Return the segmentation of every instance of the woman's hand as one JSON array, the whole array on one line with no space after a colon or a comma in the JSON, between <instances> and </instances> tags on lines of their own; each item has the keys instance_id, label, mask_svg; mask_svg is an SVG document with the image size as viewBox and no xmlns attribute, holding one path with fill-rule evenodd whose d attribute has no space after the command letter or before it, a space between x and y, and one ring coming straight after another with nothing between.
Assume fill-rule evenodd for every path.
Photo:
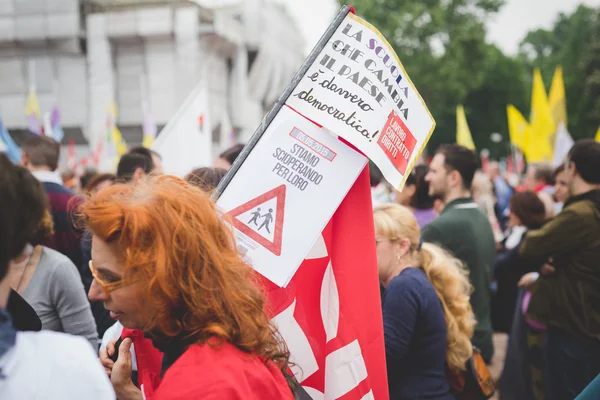
<instances>
[{"instance_id":1,"label":"woman's hand","mask_svg":"<svg viewBox=\"0 0 600 400\"><path fill-rule=\"evenodd\" d=\"M100 356L99 358L102 365L110 378L112 370L115 363L109 358L114 354L115 350L115 344L118 339L112 339L107 345L105 349L100 350Z\"/></svg>"},{"instance_id":2,"label":"woman's hand","mask_svg":"<svg viewBox=\"0 0 600 400\"><path fill-rule=\"evenodd\" d=\"M128 338L123 340L119 347L119 352L117 361L114 363L110 377L114 387L120 387L127 386L130 382L133 386L131 379L132 367L132 358L130 348L132 344L132 340ZM114 354L114 343L112 353Z\"/></svg>"},{"instance_id":3,"label":"woman's hand","mask_svg":"<svg viewBox=\"0 0 600 400\"><path fill-rule=\"evenodd\" d=\"M143 400L142 392L134 385L131 379L132 369L132 359L131 350L132 340L129 338L124 339L119 347L119 352L117 361L114 363L110 377L112 385L119 400ZM113 354L114 352L114 343L113 345Z\"/></svg>"},{"instance_id":4,"label":"woman's hand","mask_svg":"<svg viewBox=\"0 0 600 400\"><path fill-rule=\"evenodd\" d=\"M119 400L143 400L142 392L134 385L131 379L132 369L132 357L130 349L132 344L132 340L128 338L123 340L119 348L119 353L117 361L113 362L109 357L115 354L115 345L118 339L114 339L109 342L106 348L100 351L100 361L110 378L114 390Z\"/></svg>"}]
</instances>

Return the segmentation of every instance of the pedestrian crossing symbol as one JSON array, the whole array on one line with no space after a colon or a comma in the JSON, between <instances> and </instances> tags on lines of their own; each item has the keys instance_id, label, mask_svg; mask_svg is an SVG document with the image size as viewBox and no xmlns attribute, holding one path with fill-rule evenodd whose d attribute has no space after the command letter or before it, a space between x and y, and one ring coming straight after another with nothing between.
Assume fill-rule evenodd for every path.
<instances>
[{"instance_id":1,"label":"pedestrian crossing symbol","mask_svg":"<svg viewBox=\"0 0 600 400\"><path fill-rule=\"evenodd\" d=\"M227 213L226 216L230 217L235 228L277 256L281 255L283 223L284 223L284 209L286 193L286 185L281 185L235 208Z\"/></svg>"}]
</instances>

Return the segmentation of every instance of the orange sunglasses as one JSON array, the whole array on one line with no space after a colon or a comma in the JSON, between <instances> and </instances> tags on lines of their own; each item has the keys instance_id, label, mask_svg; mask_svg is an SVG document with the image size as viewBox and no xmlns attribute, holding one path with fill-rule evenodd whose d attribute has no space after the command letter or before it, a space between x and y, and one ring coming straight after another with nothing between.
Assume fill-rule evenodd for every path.
<instances>
[{"instance_id":1,"label":"orange sunglasses","mask_svg":"<svg viewBox=\"0 0 600 400\"><path fill-rule=\"evenodd\" d=\"M115 282L106 282L98 276L98 271L93 265L92 261L90 259L89 264L90 270L95 281L101 286L103 290L107 295L111 292L124 286L127 284L125 280L121 279Z\"/></svg>"}]
</instances>

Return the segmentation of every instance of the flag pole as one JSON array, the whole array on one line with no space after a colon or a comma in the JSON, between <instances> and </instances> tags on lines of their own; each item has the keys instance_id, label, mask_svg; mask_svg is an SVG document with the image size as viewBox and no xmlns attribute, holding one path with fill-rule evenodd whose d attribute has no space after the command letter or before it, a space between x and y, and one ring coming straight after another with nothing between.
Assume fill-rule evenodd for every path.
<instances>
[{"instance_id":1,"label":"flag pole","mask_svg":"<svg viewBox=\"0 0 600 400\"><path fill-rule=\"evenodd\" d=\"M140 85L140 96L141 98L142 116L149 107L149 103L147 97L148 96L147 81L148 78L146 73L144 73L140 75L139 83Z\"/></svg>"},{"instance_id":2,"label":"flag pole","mask_svg":"<svg viewBox=\"0 0 600 400\"><path fill-rule=\"evenodd\" d=\"M54 102L54 106L58 108L59 104L60 97L59 96L59 82L57 78L56 78L54 79L53 80L53 88Z\"/></svg>"},{"instance_id":3,"label":"flag pole","mask_svg":"<svg viewBox=\"0 0 600 400\"><path fill-rule=\"evenodd\" d=\"M29 93L35 92L36 90L35 66L36 64L34 60L29 60L28 67L28 77Z\"/></svg>"},{"instance_id":4,"label":"flag pole","mask_svg":"<svg viewBox=\"0 0 600 400\"><path fill-rule=\"evenodd\" d=\"M322 50L350 11L350 7L344 4L334 19L294 76L288 85L281 94L275 103L265 116L244 148L233 164L228 172L216 188L211 197L213 200L217 200L233 179L236 174L253 149L257 144L270 124L281 109L300 81L304 76L315 61Z\"/></svg>"}]
</instances>

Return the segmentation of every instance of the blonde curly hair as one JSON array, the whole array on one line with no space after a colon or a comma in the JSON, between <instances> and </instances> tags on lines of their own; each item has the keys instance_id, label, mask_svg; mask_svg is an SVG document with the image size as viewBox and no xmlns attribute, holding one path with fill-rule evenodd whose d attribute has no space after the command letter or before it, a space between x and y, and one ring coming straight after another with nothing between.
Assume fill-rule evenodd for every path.
<instances>
[{"instance_id":1,"label":"blonde curly hair","mask_svg":"<svg viewBox=\"0 0 600 400\"><path fill-rule=\"evenodd\" d=\"M447 341L446 362L449 369L455 373L466 369L466 363L473 353L471 340L476 322L470 303L470 295L473 289L468 279L468 272L462 262L437 245L426 243L421 244L421 233L415 217L409 209L397 204L385 204L375 208L374 213L375 229L379 236L392 240L407 239L411 242L412 257L415 262L414 266L422 269L433 286L441 302L447 326Z\"/></svg>"}]
</instances>

